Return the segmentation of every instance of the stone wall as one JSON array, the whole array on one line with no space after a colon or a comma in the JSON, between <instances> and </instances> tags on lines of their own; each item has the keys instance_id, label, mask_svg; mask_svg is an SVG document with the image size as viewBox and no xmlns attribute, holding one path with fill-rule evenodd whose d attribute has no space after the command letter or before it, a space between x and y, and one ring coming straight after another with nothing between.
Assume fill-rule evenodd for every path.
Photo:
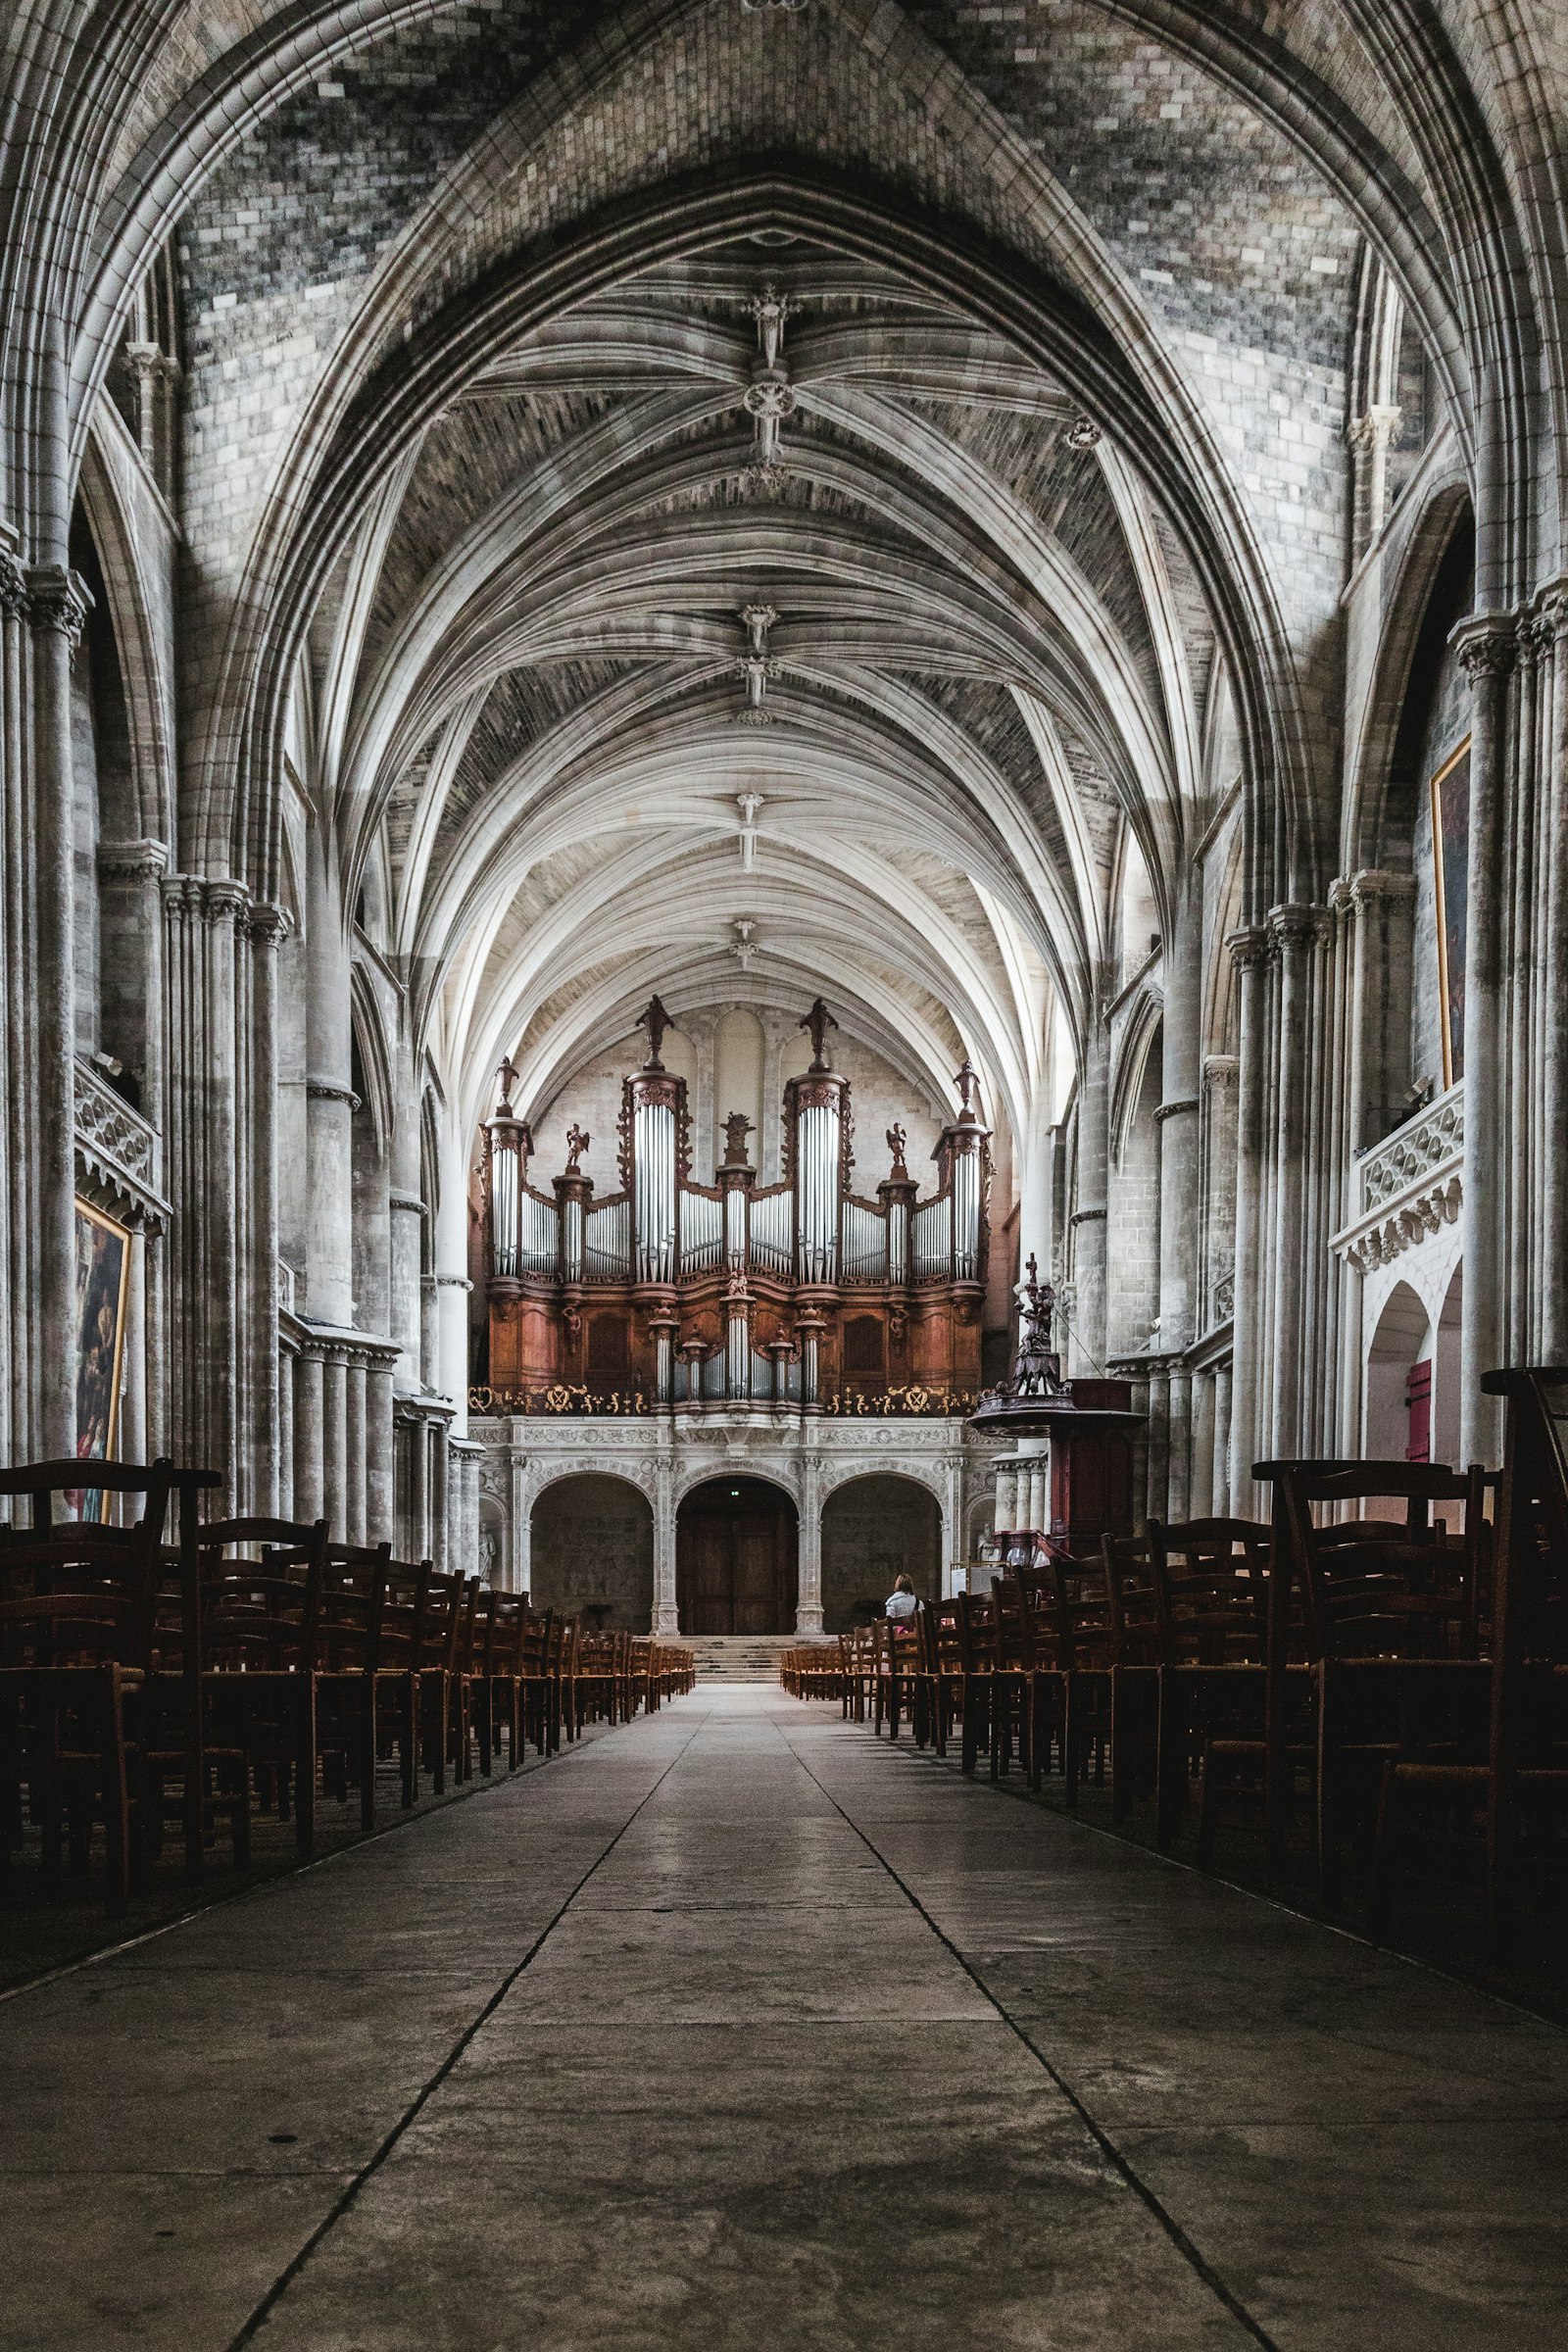
<instances>
[{"instance_id":1,"label":"stone wall","mask_svg":"<svg viewBox=\"0 0 1568 2352\"><path fill-rule=\"evenodd\" d=\"M534 1608L582 1613L590 1628L602 1609L602 1625L645 1634L650 1630L653 1601L653 1517L647 1499L621 1480L590 1473L566 1478L546 1489L534 1502L531 1526L531 1595Z\"/></svg>"},{"instance_id":2,"label":"stone wall","mask_svg":"<svg viewBox=\"0 0 1568 2352\"><path fill-rule=\"evenodd\" d=\"M901 1573L909 1575L922 1598L936 1598L941 1592L941 1512L935 1496L909 1480L874 1474L842 1487L829 1496L822 1511L822 1600L825 1632L842 1632L879 1610Z\"/></svg>"}]
</instances>

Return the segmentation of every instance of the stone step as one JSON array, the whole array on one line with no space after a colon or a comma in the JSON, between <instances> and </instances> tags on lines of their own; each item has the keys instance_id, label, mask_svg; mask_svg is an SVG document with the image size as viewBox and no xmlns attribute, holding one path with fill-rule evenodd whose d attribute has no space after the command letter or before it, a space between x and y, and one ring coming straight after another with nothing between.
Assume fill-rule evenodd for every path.
<instances>
[{"instance_id":1,"label":"stone step","mask_svg":"<svg viewBox=\"0 0 1568 2352\"><path fill-rule=\"evenodd\" d=\"M794 1634L774 1636L679 1637L695 1656L699 1681L760 1684L776 1682L783 1651L801 1643L803 1638Z\"/></svg>"}]
</instances>

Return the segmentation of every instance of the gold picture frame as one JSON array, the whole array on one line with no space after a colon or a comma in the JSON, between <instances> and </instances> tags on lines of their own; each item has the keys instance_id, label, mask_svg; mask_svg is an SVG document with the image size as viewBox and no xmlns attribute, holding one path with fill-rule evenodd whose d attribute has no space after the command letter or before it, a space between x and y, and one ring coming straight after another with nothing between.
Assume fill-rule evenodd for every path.
<instances>
[{"instance_id":1,"label":"gold picture frame","mask_svg":"<svg viewBox=\"0 0 1568 2352\"><path fill-rule=\"evenodd\" d=\"M74 1203L76 1257L75 1396L76 1455L84 1462L117 1458L125 1317L130 1266L131 1232L77 1196ZM94 1499L87 1495L81 1515L96 1518L97 1510L85 1506Z\"/></svg>"},{"instance_id":2,"label":"gold picture frame","mask_svg":"<svg viewBox=\"0 0 1568 2352\"><path fill-rule=\"evenodd\" d=\"M1463 1073L1463 1039L1468 920L1468 857L1471 739L1467 736L1430 779L1439 991L1442 1024L1443 1086L1446 1092Z\"/></svg>"}]
</instances>

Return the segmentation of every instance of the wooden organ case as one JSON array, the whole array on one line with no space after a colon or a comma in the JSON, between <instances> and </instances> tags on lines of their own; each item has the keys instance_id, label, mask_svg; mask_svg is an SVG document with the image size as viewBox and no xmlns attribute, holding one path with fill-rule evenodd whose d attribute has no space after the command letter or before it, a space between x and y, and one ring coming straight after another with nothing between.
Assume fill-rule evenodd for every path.
<instances>
[{"instance_id":1,"label":"wooden organ case","mask_svg":"<svg viewBox=\"0 0 1568 2352\"><path fill-rule=\"evenodd\" d=\"M811 1030L812 1065L786 1085L783 1180L760 1187L748 1156L749 1122L739 1113L726 1120L727 1147L712 1186L693 1180L685 1082L660 1058L668 1016L656 997L645 1014L649 1059L622 1084L617 1191L602 1200L577 1163L589 1139L569 1130L567 1164L547 1193L530 1181L533 1140L510 1102L514 1072L502 1064L498 1106L484 1128L483 1182L491 1409L507 1412L767 1406L808 1410L967 1409L979 1386L990 1158L972 1067L958 1072L960 1107L936 1146L936 1189L924 1200L905 1161L903 1129L889 1129L890 1167L871 1198L852 1192L850 1081L828 1063L825 1033L834 1024L819 999L801 1025Z\"/></svg>"}]
</instances>

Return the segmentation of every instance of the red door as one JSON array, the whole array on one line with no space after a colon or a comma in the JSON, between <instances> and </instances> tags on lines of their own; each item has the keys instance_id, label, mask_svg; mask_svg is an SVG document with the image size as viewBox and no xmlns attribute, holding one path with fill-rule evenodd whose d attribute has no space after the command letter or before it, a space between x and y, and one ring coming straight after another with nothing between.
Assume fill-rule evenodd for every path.
<instances>
[{"instance_id":1,"label":"red door","mask_svg":"<svg viewBox=\"0 0 1568 2352\"><path fill-rule=\"evenodd\" d=\"M1431 1399L1432 1366L1430 1358L1411 1366L1407 1375L1405 1401L1409 1417L1409 1432L1405 1458L1411 1462L1428 1463L1431 1458Z\"/></svg>"}]
</instances>

